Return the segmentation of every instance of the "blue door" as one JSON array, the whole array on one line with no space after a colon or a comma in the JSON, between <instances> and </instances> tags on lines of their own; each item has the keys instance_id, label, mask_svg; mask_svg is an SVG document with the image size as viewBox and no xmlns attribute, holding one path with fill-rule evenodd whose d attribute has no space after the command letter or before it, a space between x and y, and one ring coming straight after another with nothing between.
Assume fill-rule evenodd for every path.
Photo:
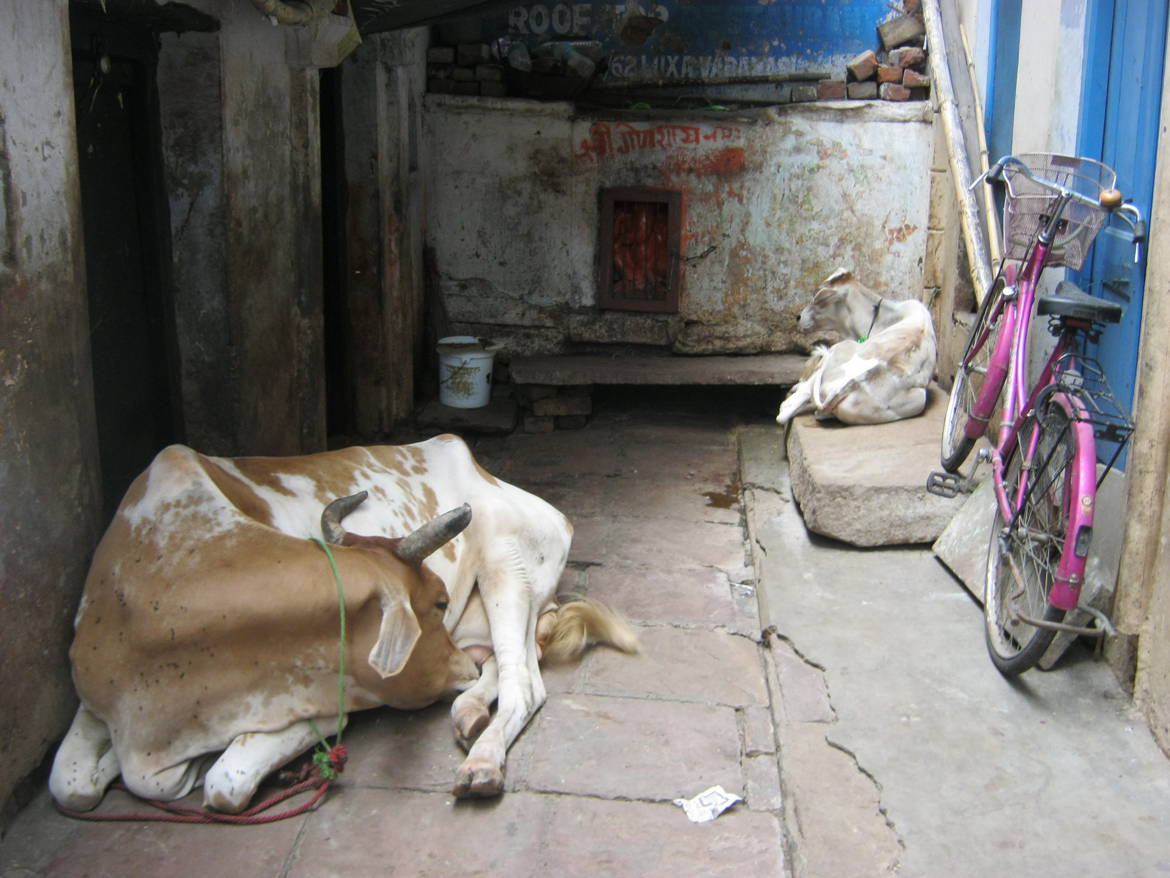
<instances>
[{"instance_id":1,"label":"blue door","mask_svg":"<svg viewBox=\"0 0 1170 878\"><path fill-rule=\"evenodd\" d=\"M1117 187L1149 217L1154 185L1167 26L1167 5L1164 0L1089 0L1085 60L1086 75L1078 147L1079 154L1100 160L1117 171ZM1115 220L1098 238L1089 260L1075 280L1093 294L1122 304L1126 310L1120 325L1107 328L1093 354L1100 360L1122 407L1132 411L1141 325L1144 265L1135 265L1130 233L1125 224Z\"/></svg>"}]
</instances>

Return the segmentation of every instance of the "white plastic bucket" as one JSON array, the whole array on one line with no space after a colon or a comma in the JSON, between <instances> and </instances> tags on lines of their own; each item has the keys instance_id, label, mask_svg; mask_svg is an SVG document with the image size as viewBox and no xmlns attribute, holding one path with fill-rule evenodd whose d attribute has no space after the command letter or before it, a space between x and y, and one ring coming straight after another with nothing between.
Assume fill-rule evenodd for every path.
<instances>
[{"instance_id":1,"label":"white plastic bucket","mask_svg":"<svg viewBox=\"0 0 1170 878\"><path fill-rule=\"evenodd\" d=\"M451 336L439 339L437 347L439 358L439 396L441 404L452 407L469 409L486 406L490 401L494 356L499 347L489 340L470 336Z\"/></svg>"}]
</instances>

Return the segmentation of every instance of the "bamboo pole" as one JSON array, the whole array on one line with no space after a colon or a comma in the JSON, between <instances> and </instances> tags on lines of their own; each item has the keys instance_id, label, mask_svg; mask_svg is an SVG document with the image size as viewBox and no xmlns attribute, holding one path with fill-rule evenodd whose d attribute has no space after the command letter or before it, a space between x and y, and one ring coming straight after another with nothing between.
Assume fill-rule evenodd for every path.
<instances>
[{"instance_id":1,"label":"bamboo pole","mask_svg":"<svg viewBox=\"0 0 1170 878\"><path fill-rule=\"evenodd\" d=\"M982 103L979 93L977 76L965 27L960 23L959 28L969 80L972 92L977 131L979 157L980 161L980 173L986 173L990 166L990 161ZM993 268L998 265L1001 259L1001 238L998 214L993 189L990 185L983 185L982 190L985 225L988 235L988 245L991 264Z\"/></svg>"},{"instance_id":2,"label":"bamboo pole","mask_svg":"<svg viewBox=\"0 0 1170 878\"><path fill-rule=\"evenodd\" d=\"M959 208L960 225L968 256L970 274L977 299L981 303L985 291L990 288L993 277L990 260L982 235L980 212L976 198L969 190L973 177L966 154L958 108L954 95L938 4L938 0L923 0L922 6L927 33L932 86L943 124L953 188Z\"/></svg>"}]
</instances>

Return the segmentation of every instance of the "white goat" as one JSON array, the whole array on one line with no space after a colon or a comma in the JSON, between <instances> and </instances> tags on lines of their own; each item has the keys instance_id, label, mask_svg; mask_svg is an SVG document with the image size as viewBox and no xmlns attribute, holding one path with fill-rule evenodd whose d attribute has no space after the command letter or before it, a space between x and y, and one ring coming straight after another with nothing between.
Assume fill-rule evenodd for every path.
<instances>
[{"instance_id":1,"label":"white goat","mask_svg":"<svg viewBox=\"0 0 1170 878\"><path fill-rule=\"evenodd\" d=\"M818 418L833 418L850 425L883 423L915 416L924 410L936 359L936 339L929 310L920 301L887 299L857 281L848 269L839 269L828 278L799 316L801 331L834 331L847 339L829 347L818 345L810 356L801 380L792 388L779 409L776 421L784 425L797 415L812 410Z\"/></svg>"}]
</instances>

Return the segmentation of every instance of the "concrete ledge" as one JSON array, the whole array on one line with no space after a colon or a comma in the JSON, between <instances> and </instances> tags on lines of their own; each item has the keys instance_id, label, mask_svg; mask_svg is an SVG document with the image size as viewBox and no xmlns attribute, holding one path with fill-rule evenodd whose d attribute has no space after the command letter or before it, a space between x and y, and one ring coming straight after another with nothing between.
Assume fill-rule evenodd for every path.
<instances>
[{"instance_id":1,"label":"concrete ledge","mask_svg":"<svg viewBox=\"0 0 1170 878\"><path fill-rule=\"evenodd\" d=\"M772 354L733 356L674 356L668 355L618 356L584 354L517 357L508 364L513 381L518 384L571 385L727 385L790 386L798 381L806 358L799 354Z\"/></svg>"},{"instance_id":2,"label":"concrete ledge","mask_svg":"<svg viewBox=\"0 0 1170 878\"><path fill-rule=\"evenodd\" d=\"M932 542L943 532L966 498L943 498L928 493L924 487L929 473L939 469L939 440L947 396L932 385L926 411L916 418L873 426L846 426L834 421L819 422L810 414L792 420L787 442L793 495L809 530L858 546L868 547Z\"/></svg>"}]
</instances>

